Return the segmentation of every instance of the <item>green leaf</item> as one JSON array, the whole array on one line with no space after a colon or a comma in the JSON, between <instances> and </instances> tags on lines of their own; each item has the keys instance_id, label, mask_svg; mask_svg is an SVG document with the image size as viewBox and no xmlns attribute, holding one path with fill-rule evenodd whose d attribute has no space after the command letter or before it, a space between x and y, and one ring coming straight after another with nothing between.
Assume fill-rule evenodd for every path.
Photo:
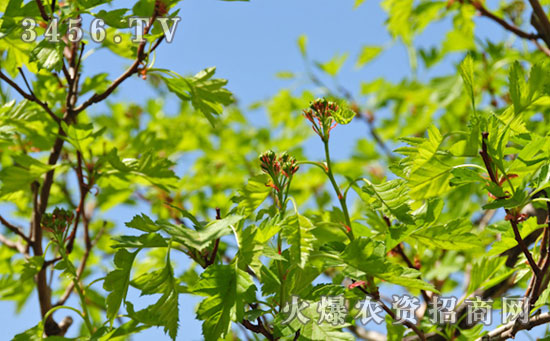
<instances>
[{"instance_id":1,"label":"green leaf","mask_svg":"<svg viewBox=\"0 0 550 341\"><path fill-rule=\"evenodd\" d=\"M119 249L116 253L114 259L115 269L107 274L103 286L106 291L110 292L106 300L107 309L106 313L111 322L115 319L118 314L120 308L123 301L126 297L130 281L130 274L133 263L138 251L131 253L124 249Z\"/></svg>"},{"instance_id":2,"label":"green leaf","mask_svg":"<svg viewBox=\"0 0 550 341\"><path fill-rule=\"evenodd\" d=\"M235 225L245 218L241 215L232 215L222 219L213 221L206 225L202 230L198 231L190 229L184 226L176 226L163 221L157 222L161 227L162 229L173 237L175 241L197 250L201 250L207 247L211 242L228 234L232 233L231 225Z\"/></svg>"},{"instance_id":3,"label":"green leaf","mask_svg":"<svg viewBox=\"0 0 550 341\"><path fill-rule=\"evenodd\" d=\"M339 106L339 110L333 113L333 117L335 121L339 124L344 125L346 125L352 121L356 114L356 112L352 110L344 104L340 104Z\"/></svg>"},{"instance_id":4,"label":"green leaf","mask_svg":"<svg viewBox=\"0 0 550 341\"><path fill-rule=\"evenodd\" d=\"M470 232L473 228L472 224L466 220L456 219L444 225L434 226L428 227L412 234L411 237L426 245L431 248L435 249L439 248L449 250L462 250L484 246L478 236Z\"/></svg>"},{"instance_id":5,"label":"green leaf","mask_svg":"<svg viewBox=\"0 0 550 341\"><path fill-rule=\"evenodd\" d=\"M125 18L125 14L129 10L125 8L122 8L113 10L110 11L100 10L94 17L104 20L105 24L112 27L122 29L128 28L128 22Z\"/></svg>"},{"instance_id":6,"label":"green leaf","mask_svg":"<svg viewBox=\"0 0 550 341\"><path fill-rule=\"evenodd\" d=\"M268 176L265 174L261 174L249 179L247 185L240 191L240 195L233 198L233 201L239 203L239 208L241 208L242 213L248 216L258 208L265 200L269 194L272 189L266 186L269 180Z\"/></svg>"},{"instance_id":7,"label":"green leaf","mask_svg":"<svg viewBox=\"0 0 550 341\"><path fill-rule=\"evenodd\" d=\"M412 289L426 290L434 292L438 292L433 285L420 279L421 274L418 270L405 267L395 264L389 264L387 268L384 273L374 275L375 276L390 283Z\"/></svg>"},{"instance_id":8,"label":"green leaf","mask_svg":"<svg viewBox=\"0 0 550 341\"><path fill-rule=\"evenodd\" d=\"M300 340L323 340L346 341L352 341L357 339L350 333L348 332L343 332L341 326L334 326L328 323L323 323L319 324L315 321L311 321L301 329L300 336Z\"/></svg>"},{"instance_id":9,"label":"green leaf","mask_svg":"<svg viewBox=\"0 0 550 341\"><path fill-rule=\"evenodd\" d=\"M406 224L414 224L414 220L409 212L410 212L410 208L407 203L408 199L408 189L404 181L396 179L376 185L372 184L366 179L366 185L361 189L370 196L370 202L374 209L383 209L387 211L397 219Z\"/></svg>"},{"instance_id":10,"label":"green leaf","mask_svg":"<svg viewBox=\"0 0 550 341\"><path fill-rule=\"evenodd\" d=\"M26 261L23 266L23 270L21 272L21 279L22 281L33 278L37 273L41 270L44 263L44 256L33 256L29 258Z\"/></svg>"},{"instance_id":11,"label":"green leaf","mask_svg":"<svg viewBox=\"0 0 550 341\"><path fill-rule=\"evenodd\" d=\"M313 247L314 237L312 233L313 225L310 220L303 216L298 214L287 216L283 223L283 228L282 232L287 241L290 245L290 250L291 262L298 265L302 270L306 265Z\"/></svg>"},{"instance_id":12,"label":"green leaf","mask_svg":"<svg viewBox=\"0 0 550 341\"><path fill-rule=\"evenodd\" d=\"M421 275L419 271L415 269L405 268L389 262L386 258L386 249L383 242L373 240L369 238L361 237L350 242L340 256L345 263L366 274L375 276L388 282L403 286L410 288L421 289L437 292L432 285L417 278Z\"/></svg>"},{"instance_id":13,"label":"green leaf","mask_svg":"<svg viewBox=\"0 0 550 341\"><path fill-rule=\"evenodd\" d=\"M288 314L278 314L275 319L275 335L281 334L287 336L284 340L288 338L293 339L297 331L300 330L299 336L299 340L309 341L320 340L352 341L356 339L352 334L342 331L342 329L348 327L349 323L338 324L334 325L325 320L321 323L317 323L321 320L321 315L318 309L319 300L303 300L298 303L306 305L297 307L305 318L307 319L307 323L303 324L296 318L291 320L288 325L282 325L282 321L288 318ZM288 307L292 310L293 302L289 302ZM326 295L332 295L329 291Z\"/></svg>"},{"instance_id":14,"label":"green leaf","mask_svg":"<svg viewBox=\"0 0 550 341\"><path fill-rule=\"evenodd\" d=\"M197 319L204 320L203 327L203 335L206 340L216 340L221 337L225 337L230 327L231 321L239 322L243 320L245 304L254 301L256 288L249 274L233 265L214 265L209 267L201 274L201 278L197 284L191 291L195 294L206 296L208 297L200 303L197 310Z\"/></svg>"},{"instance_id":15,"label":"green leaf","mask_svg":"<svg viewBox=\"0 0 550 341\"><path fill-rule=\"evenodd\" d=\"M307 36L303 34L298 37L297 42L300 52L303 57L306 57L307 53Z\"/></svg>"},{"instance_id":16,"label":"green leaf","mask_svg":"<svg viewBox=\"0 0 550 341\"><path fill-rule=\"evenodd\" d=\"M253 270L256 275L259 275L262 264L260 258L264 253L264 249L270 247L259 242L255 239L258 232L258 227L252 226L243 230L239 235L239 244L240 246L236 256L237 262L240 269L247 270L248 267Z\"/></svg>"},{"instance_id":17,"label":"green leaf","mask_svg":"<svg viewBox=\"0 0 550 341\"><path fill-rule=\"evenodd\" d=\"M489 256L498 255L518 245L514 234L509 222L503 221L501 222L505 227L505 232L501 234L501 239L494 242L491 246L491 248L487 254ZM542 227L537 224L537 217L531 217L521 224L519 230L521 237L524 239L530 234L540 228Z\"/></svg>"},{"instance_id":18,"label":"green leaf","mask_svg":"<svg viewBox=\"0 0 550 341\"><path fill-rule=\"evenodd\" d=\"M517 207L523 207L526 202L527 198L527 194L523 191L517 190L513 196L509 198L501 199L497 199L487 204L483 205L483 209L496 209L502 207L506 209L509 209Z\"/></svg>"},{"instance_id":19,"label":"green leaf","mask_svg":"<svg viewBox=\"0 0 550 341\"><path fill-rule=\"evenodd\" d=\"M474 70L473 59L469 53L460 65L459 69L464 85L469 96L471 101L473 110L476 110L475 102L474 83Z\"/></svg>"},{"instance_id":20,"label":"green leaf","mask_svg":"<svg viewBox=\"0 0 550 341\"><path fill-rule=\"evenodd\" d=\"M394 38L401 38L405 44L409 45L412 41L412 37L413 31L411 17L412 19L413 0L384 0L381 4L382 8L388 13L387 29Z\"/></svg>"},{"instance_id":21,"label":"green leaf","mask_svg":"<svg viewBox=\"0 0 550 341\"><path fill-rule=\"evenodd\" d=\"M473 169L465 167L460 167L458 168L454 168L450 173L454 176L450 181L450 186L458 186L472 183L476 183L485 182L485 179L483 179L478 168Z\"/></svg>"},{"instance_id":22,"label":"green leaf","mask_svg":"<svg viewBox=\"0 0 550 341\"><path fill-rule=\"evenodd\" d=\"M133 217L133 219L125 224L128 227L134 228L145 232L155 232L161 229L161 226L159 226L147 216L145 214L141 214L140 216L137 215Z\"/></svg>"},{"instance_id":23,"label":"green leaf","mask_svg":"<svg viewBox=\"0 0 550 341\"><path fill-rule=\"evenodd\" d=\"M410 194L413 199L424 199L438 196L450 190L450 181L452 178L453 161L449 153L440 153L439 150L443 142L443 138L438 129L434 126L430 126L428 130L428 138L420 139L408 139L407 142L413 146L410 148L400 148L397 151L408 156L405 160L408 184L411 190Z\"/></svg>"},{"instance_id":24,"label":"green leaf","mask_svg":"<svg viewBox=\"0 0 550 341\"><path fill-rule=\"evenodd\" d=\"M228 81L224 79L217 79L211 78L214 76L216 68L212 67L203 70L192 77L182 77L172 72L168 73L173 77L162 77L169 90L175 94L183 101L190 101L195 109L200 110L213 125L215 121L214 116L222 114L223 106L231 105L234 101L232 94L224 87Z\"/></svg>"},{"instance_id":25,"label":"green leaf","mask_svg":"<svg viewBox=\"0 0 550 341\"><path fill-rule=\"evenodd\" d=\"M386 253L384 244L382 242L373 240L369 238L360 237L348 244L340 257L348 264L368 274L373 275L383 273L387 268L387 264L385 258Z\"/></svg>"},{"instance_id":26,"label":"green leaf","mask_svg":"<svg viewBox=\"0 0 550 341\"><path fill-rule=\"evenodd\" d=\"M295 76L293 72L289 71L281 71L276 73L276 77L280 79L291 79L295 78Z\"/></svg>"},{"instance_id":27,"label":"green leaf","mask_svg":"<svg viewBox=\"0 0 550 341\"><path fill-rule=\"evenodd\" d=\"M115 248L136 248L140 249L145 248L152 248L167 247L168 245L165 239L160 235L156 233L148 233L137 236L120 236L111 238L116 242L112 247Z\"/></svg>"},{"instance_id":28,"label":"green leaf","mask_svg":"<svg viewBox=\"0 0 550 341\"><path fill-rule=\"evenodd\" d=\"M358 8L360 6L364 3L365 0L355 0L354 7L354 9Z\"/></svg>"},{"instance_id":29,"label":"green leaf","mask_svg":"<svg viewBox=\"0 0 550 341\"><path fill-rule=\"evenodd\" d=\"M479 261L475 262L472 268L470 276L470 282L467 290L467 294L471 294L478 289L501 269L504 265L506 258L504 257L482 257Z\"/></svg>"},{"instance_id":30,"label":"green leaf","mask_svg":"<svg viewBox=\"0 0 550 341\"><path fill-rule=\"evenodd\" d=\"M176 340L179 322L179 288L177 280L174 278L174 274L170 259L170 250L168 250L166 258L166 264L162 270L144 274L132 281L132 285L141 290L141 295L150 295L160 293L162 295L155 304L149 306L142 310L135 312L132 305L127 305L129 316L136 321L147 324L164 327L164 333L168 332L172 340Z\"/></svg>"},{"instance_id":31,"label":"green leaf","mask_svg":"<svg viewBox=\"0 0 550 341\"><path fill-rule=\"evenodd\" d=\"M24 190L30 190L30 184L35 181L38 181L42 175L53 169L53 167L45 164L25 154L18 154L13 157L14 161L14 165L5 167L0 171L0 181L2 182L2 186L0 190L0 197L10 193L12 193Z\"/></svg>"},{"instance_id":32,"label":"green leaf","mask_svg":"<svg viewBox=\"0 0 550 341\"><path fill-rule=\"evenodd\" d=\"M512 65L510 69L509 76L509 82L510 96L512 100L514 107L514 112L516 115L522 111L527 104L524 100L525 96L524 94L527 94L527 85L525 79L525 74L523 69L521 65L517 60Z\"/></svg>"},{"instance_id":33,"label":"green leaf","mask_svg":"<svg viewBox=\"0 0 550 341\"><path fill-rule=\"evenodd\" d=\"M329 61L325 63L315 63L318 67L329 75L333 77L335 77L339 72L341 68L347 59L348 57L348 53L345 53L341 54L337 54Z\"/></svg>"},{"instance_id":34,"label":"green leaf","mask_svg":"<svg viewBox=\"0 0 550 341\"><path fill-rule=\"evenodd\" d=\"M356 64L356 68L360 68L362 67L376 58L383 50L383 48L378 46L372 46L366 45L368 46L363 46L363 47L357 60Z\"/></svg>"},{"instance_id":35,"label":"green leaf","mask_svg":"<svg viewBox=\"0 0 550 341\"><path fill-rule=\"evenodd\" d=\"M111 331L104 335L100 339L101 341L114 340L120 337L128 336L149 328L149 326L143 325L138 325L139 323L133 320L132 320L125 323L119 327Z\"/></svg>"},{"instance_id":36,"label":"green leaf","mask_svg":"<svg viewBox=\"0 0 550 341\"><path fill-rule=\"evenodd\" d=\"M42 333L43 335L44 329L43 324L41 321L39 324L21 333L14 336L12 340L13 341L39 341L43 340Z\"/></svg>"},{"instance_id":37,"label":"green leaf","mask_svg":"<svg viewBox=\"0 0 550 341\"><path fill-rule=\"evenodd\" d=\"M392 317L390 315L386 315L385 318L387 334L387 341L398 341L403 340L404 334L407 328L403 325L399 323L396 323Z\"/></svg>"},{"instance_id":38,"label":"green leaf","mask_svg":"<svg viewBox=\"0 0 550 341\"><path fill-rule=\"evenodd\" d=\"M60 71L62 67L63 63L63 52L64 44L60 43L53 43L43 40L31 51L31 56L30 61L33 62L33 61L37 62L38 69L45 69L51 71Z\"/></svg>"},{"instance_id":39,"label":"green leaf","mask_svg":"<svg viewBox=\"0 0 550 341\"><path fill-rule=\"evenodd\" d=\"M174 187L174 183L177 177L172 169L174 165L172 161L156 156L159 155L152 150L145 151L139 158L128 158L121 160L119 156L116 148L110 151L105 158L114 169L106 174L118 177L129 182L133 182L130 176L137 176L153 184L166 191L169 191L169 188Z\"/></svg>"}]
</instances>

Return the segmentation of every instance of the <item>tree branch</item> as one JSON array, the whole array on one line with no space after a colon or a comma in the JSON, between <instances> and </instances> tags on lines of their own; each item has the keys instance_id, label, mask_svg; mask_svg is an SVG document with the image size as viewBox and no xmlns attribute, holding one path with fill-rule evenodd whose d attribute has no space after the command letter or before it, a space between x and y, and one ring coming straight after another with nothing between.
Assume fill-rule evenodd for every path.
<instances>
[{"instance_id":1,"label":"tree branch","mask_svg":"<svg viewBox=\"0 0 550 341\"><path fill-rule=\"evenodd\" d=\"M538 40L534 39L530 40L536 45L538 49L548 56L550 57L550 49L540 44Z\"/></svg>"},{"instance_id":2,"label":"tree branch","mask_svg":"<svg viewBox=\"0 0 550 341\"><path fill-rule=\"evenodd\" d=\"M510 221L511 226L512 226L515 238L522 251L526 257L528 261L530 266L537 277L541 277L541 271L540 269L534 260L531 254L522 238L518 227L517 222L513 217ZM508 209L507 211L506 209L507 214L509 213Z\"/></svg>"},{"instance_id":3,"label":"tree branch","mask_svg":"<svg viewBox=\"0 0 550 341\"><path fill-rule=\"evenodd\" d=\"M544 324L550 322L550 313L543 313L530 318L528 322L522 324L519 320L513 321L490 332L482 338L478 339L478 341L492 341L505 340L509 338L514 338L516 332L523 330L529 330L536 326Z\"/></svg>"},{"instance_id":4,"label":"tree branch","mask_svg":"<svg viewBox=\"0 0 550 341\"><path fill-rule=\"evenodd\" d=\"M410 260L406 254L405 253L401 243L400 243L394 248L397 252L403 259L409 268L413 269L418 270ZM425 290L421 289L421 294L423 298L427 305L430 301L430 298Z\"/></svg>"},{"instance_id":5,"label":"tree branch","mask_svg":"<svg viewBox=\"0 0 550 341\"><path fill-rule=\"evenodd\" d=\"M274 338L272 334L267 330L260 319L258 317L257 322L258 320L258 325L253 325L250 321L246 320L244 320L241 322L244 327L249 330L255 333L264 335L268 340L274 340Z\"/></svg>"},{"instance_id":6,"label":"tree branch","mask_svg":"<svg viewBox=\"0 0 550 341\"><path fill-rule=\"evenodd\" d=\"M543 38L547 44L550 43L550 22L543 8L538 0L529 0L530 3L533 10L534 14L538 20L537 21L540 25L540 27L536 27L540 34Z\"/></svg>"},{"instance_id":7,"label":"tree branch","mask_svg":"<svg viewBox=\"0 0 550 341\"><path fill-rule=\"evenodd\" d=\"M510 223L512 226L515 238L519 246L526 257L528 261L530 266L537 277L541 276L541 271L534 260L531 254L522 238L518 228L516 217L513 217L508 209L505 210L510 219ZM488 136L488 132L482 132L482 149L480 153L490 178L492 182L500 186L499 180L498 180L493 168L491 159L488 153L488 148L486 143Z\"/></svg>"},{"instance_id":8,"label":"tree branch","mask_svg":"<svg viewBox=\"0 0 550 341\"><path fill-rule=\"evenodd\" d=\"M206 266L208 266L214 264L218 250L220 241L220 238L217 238L214 243L214 245L212 253L209 260L207 257L206 262ZM221 213L220 208L216 208L216 219L219 220L221 219Z\"/></svg>"},{"instance_id":9,"label":"tree branch","mask_svg":"<svg viewBox=\"0 0 550 341\"><path fill-rule=\"evenodd\" d=\"M14 241L12 241L2 234L0 234L0 243L5 245L5 246L18 252L26 256L28 256L28 254L25 247L21 243Z\"/></svg>"},{"instance_id":10,"label":"tree branch","mask_svg":"<svg viewBox=\"0 0 550 341\"><path fill-rule=\"evenodd\" d=\"M377 293L369 293L366 289L361 286L357 286L356 288L357 288L361 291L366 295L374 299L393 320L396 321L396 316L394 312L380 299L380 295ZM402 324L413 330L420 340L425 341L426 339L424 333L414 324L410 322L405 320Z\"/></svg>"},{"instance_id":11,"label":"tree branch","mask_svg":"<svg viewBox=\"0 0 550 341\"><path fill-rule=\"evenodd\" d=\"M139 67L147 55L144 52L146 43L146 39L138 46L137 55L136 59L133 64L108 87L104 92L100 93L95 93L86 101L79 106L73 111L77 114L84 110L91 105L99 102L105 99L117 89L120 84L121 84L128 78L137 72L138 72ZM144 29L143 35L147 35L149 31L157 17L157 12L155 11L148 24ZM162 36L161 38L158 40L162 40ZM159 45L157 44L155 48Z\"/></svg>"},{"instance_id":12,"label":"tree branch","mask_svg":"<svg viewBox=\"0 0 550 341\"><path fill-rule=\"evenodd\" d=\"M492 20L501 26L505 29L513 33L519 37L530 40L537 39L540 37L538 34L528 33L513 25L509 23L503 19L497 16L484 7L482 3L476 0L472 2L472 5L478 10L481 15L486 17Z\"/></svg>"},{"instance_id":13,"label":"tree branch","mask_svg":"<svg viewBox=\"0 0 550 341\"><path fill-rule=\"evenodd\" d=\"M24 98L32 102L34 102L41 106L46 112L55 122L59 124L61 120L58 116L53 113L53 112L46 103L41 101L35 97L31 89L31 94L27 93L22 89L13 81L8 77L0 70L0 79L4 81L11 87L15 90ZM28 84L25 77L24 79L28 87ZM30 91L30 86L29 89Z\"/></svg>"},{"instance_id":14,"label":"tree branch","mask_svg":"<svg viewBox=\"0 0 550 341\"><path fill-rule=\"evenodd\" d=\"M83 272L84 272L90 253L97 239L92 242L89 235L89 221L84 209L86 197L92 185L93 178L92 180L90 177L88 185L84 181L84 177L82 165L82 156L79 150L77 153L77 166L76 170L80 191L80 201L76 210L76 214L73 232L69 238L69 242L67 245L67 252L71 253L76 235L76 231L81 217L82 218L84 229L84 233L85 251L77 271L76 282L79 282ZM69 285L60 299L55 305L56 306L63 305L70 296L75 286L75 281L72 281Z\"/></svg>"},{"instance_id":15,"label":"tree branch","mask_svg":"<svg viewBox=\"0 0 550 341\"><path fill-rule=\"evenodd\" d=\"M29 237L25 235L22 229L10 223L0 215L0 222L10 230L25 240L25 242L29 244L32 243L32 242Z\"/></svg>"},{"instance_id":16,"label":"tree branch","mask_svg":"<svg viewBox=\"0 0 550 341\"><path fill-rule=\"evenodd\" d=\"M50 18L47 14L45 10L44 6L42 2L42 0L36 0L37 6L41 15L42 19L47 22L51 19Z\"/></svg>"}]
</instances>

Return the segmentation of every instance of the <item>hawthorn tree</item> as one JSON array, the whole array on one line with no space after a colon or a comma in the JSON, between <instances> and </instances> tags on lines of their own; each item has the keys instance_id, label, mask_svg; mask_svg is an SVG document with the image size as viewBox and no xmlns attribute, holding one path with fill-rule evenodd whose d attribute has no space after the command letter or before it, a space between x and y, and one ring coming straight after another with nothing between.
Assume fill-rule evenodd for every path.
<instances>
[{"instance_id":1,"label":"hawthorn tree","mask_svg":"<svg viewBox=\"0 0 550 341\"><path fill-rule=\"evenodd\" d=\"M309 86L300 91L283 90L255 106L264 108L270 121L267 127L253 125L236 105L224 79L214 78L215 68L207 68L190 77L155 66L156 47L172 37L178 22L175 0L138 0L130 10L105 0L43 1L8 0L0 4L0 96L0 201L11 204L8 216L0 216L0 296L21 306L39 303L41 316L29 331L3 330L16 340L61 339L72 329L83 339L125 339L149 327L162 327L170 339L186 339L178 333L180 297L188 294L205 297L195 310L205 339L389 340L503 340L550 321L546 307L550 292L550 228L548 110L550 91L550 27L548 1L503 1L493 8L481 0L384 0L381 4L388 14L387 28L395 42L407 47L412 74L395 84L383 78L363 83L357 92L336 79L347 55L338 55L326 62L314 62L307 52L306 36L297 40L305 65L302 75L285 72L281 76L307 78ZM524 300L526 313L519 319L490 328L470 319L473 297L501 308L512 294ZM368 136L357 141L351 157L335 161L333 131L347 124L367 125ZM105 100L133 76L149 83L156 95L143 105ZM98 49L106 49L131 63L118 77L86 69L86 57ZM414 39L438 20L450 24L444 39L430 48L419 48ZM432 314L441 298L455 296L454 321L433 321ZM117 228L105 214L127 206L148 209ZM358 322L366 303L385 324L384 334ZM388 46L362 46L356 64L360 68L384 53ZM392 295L406 293L419 308L406 319ZM419 76L450 60L459 60L450 74L433 77ZM130 289L155 297L156 302L142 309L134 308L141 300L128 297ZM314 137L322 158L308 161L302 144ZM166 116L163 104L170 92L182 101L177 113ZM508 36L503 40L487 36L475 26L492 24ZM334 307L334 298L342 298L344 314L335 321L323 314ZM184 257L191 262L184 269L173 258ZM177 171L187 155L193 155L191 164ZM75 313L79 321L63 315L64 310ZM28 301L36 290L38 302Z\"/></svg>"}]
</instances>

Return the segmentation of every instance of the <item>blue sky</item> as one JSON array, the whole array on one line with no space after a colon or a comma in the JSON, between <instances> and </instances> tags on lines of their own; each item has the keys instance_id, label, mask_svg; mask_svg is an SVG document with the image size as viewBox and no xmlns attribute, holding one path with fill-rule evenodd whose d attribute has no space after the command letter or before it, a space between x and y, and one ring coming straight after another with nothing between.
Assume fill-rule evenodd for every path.
<instances>
[{"instance_id":1,"label":"blue sky","mask_svg":"<svg viewBox=\"0 0 550 341\"><path fill-rule=\"evenodd\" d=\"M285 70L301 72L305 69L296 44L297 37L302 34L308 35L308 54L314 60L327 61L336 53L349 52L350 56L339 78L340 82L353 91L359 89L359 83L381 77L396 81L411 74L405 48L399 44L394 44L372 63L359 70L354 69L354 63L362 45L382 45L392 42L384 27L386 16L380 7L378 1L370 0L356 10L352 10L354 0L253 0L249 2L224 2L212 0L185 0L180 6L181 21L172 44L163 44L158 50L155 66L174 70L180 74L193 74L204 68L211 66L217 66L217 77L229 79L228 87L235 95L243 109L255 101L269 98L280 89L290 85L290 81L277 79L275 73ZM3 326L10 326L1 332L2 340L35 325L39 317L36 295L32 296L21 315L14 315L14 305L10 302L0 301L0 318ZM180 299L180 330L178 340L202 340L200 323L194 320L194 308L199 299L183 295ZM93 72L110 72L114 79L130 62L114 58L108 51L100 51L88 58L86 67ZM155 94L137 77L132 77L117 93L113 100L142 102ZM365 137L366 127L361 124L347 126L335 132L334 141L339 141L332 147L335 153L341 157L345 155L342 151L351 149L356 138ZM418 45L431 46L441 40L449 23L444 21L430 26L426 32L417 39ZM121 226L140 210L120 208L110 214ZM136 336L134 340L168 339L161 329L152 328ZM445 61L429 74L418 74L421 79L437 73L453 72L452 64L458 60L453 58ZM480 29L487 34L496 34L497 38L506 36L492 24L480 22ZM251 120L259 123L266 121L262 110L249 112ZM152 300L138 299L137 308L150 304ZM131 8L131 1L117 1L117 6L126 4ZM69 336L74 336L77 330L73 327ZM56 315L58 319L65 315L61 313Z\"/></svg>"}]
</instances>

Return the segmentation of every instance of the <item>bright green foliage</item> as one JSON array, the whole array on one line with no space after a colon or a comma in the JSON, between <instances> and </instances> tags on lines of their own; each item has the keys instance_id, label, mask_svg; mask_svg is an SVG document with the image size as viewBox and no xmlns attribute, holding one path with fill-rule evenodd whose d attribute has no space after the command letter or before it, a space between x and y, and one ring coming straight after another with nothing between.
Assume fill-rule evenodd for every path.
<instances>
[{"instance_id":1,"label":"bright green foliage","mask_svg":"<svg viewBox=\"0 0 550 341\"><path fill-rule=\"evenodd\" d=\"M109 291L110 293L107 297L106 301L107 309L107 317L112 321L116 316L127 293L130 281L131 270L133 262L137 253L138 252L130 253L126 249L120 248L115 255L114 261L116 269L110 272L105 279L103 286L105 290Z\"/></svg>"},{"instance_id":2,"label":"bright green foliage","mask_svg":"<svg viewBox=\"0 0 550 341\"><path fill-rule=\"evenodd\" d=\"M193 293L207 297L199 306L197 312L197 318L205 321L203 325L203 334L207 340L213 340L225 335L228 331L231 321L241 321L244 316L245 303L253 303L255 300L255 292L256 288L249 274L231 265L217 265L209 267L202 275L200 279L192 289Z\"/></svg>"},{"instance_id":3,"label":"bright green foliage","mask_svg":"<svg viewBox=\"0 0 550 341\"><path fill-rule=\"evenodd\" d=\"M141 291L141 295L163 294L156 303L136 312L130 302L128 305L128 315L134 320L148 325L163 326L165 332L167 332L172 339L176 338L178 331L179 316L178 314L179 310L178 301L180 290L177 281L174 277L174 273L170 259L170 250L168 249L166 260L166 264L163 269L144 274L134 279L132 285Z\"/></svg>"},{"instance_id":4,"label":"bright green foliage","mask_svg":"<svg viewBox=\"0 0 550 341\"><path fill-rule=\"evenodd\" d=\"M550 100L549 23L530 5L539 1L478 1L384 0L379 4L387 14L386 26L391 39L387 44L351 46L358 53L354 64L367 78L373 64L393 67L380 59L395 52L395 45L404 43L412 74L399 80L365 78L357 90L339 80L350 53L342 51L323 63L308 51L306 35L297 38L297 48L306 69L281 71L278 76L293 83L250 108L265 111L268 124L252 124L227 87L228 81L215 77L215 66L185 76L156 64L157 47L165 40L159 18L179 16L179 0L138 0L128 9L113 1L97 0L53 1L29 0L11 0L0 3L0 199L5 206L0 217L0 299L14 301L18 312L27 304L40 305L41 315L27 331L5 329L4 334L16 340L65 339L60 314L68 308L78 316L66 334L94 340L126 339L148 328L159 327L171 339L185 339L186 322L178 319L189 295L202 297L195 310L205 339L356 340L366 331L354 318L358 310L355 304L369 297L382 306L387 340L440 337L455 340L474 340L495 332L504 339L531 327L533 322L491 331L479 324L466 326L464 302L459 302L457 323L437 324L425 312L414 325L396 323L391 301L379 292L408 293L428 302L435 295L483 296L502 306L501 296L512 293L528 297L531 305L530 319L550 319L543 306L550 304L549 272ZM89 69L85 57L99 50L125 60L130 67L117 76ZM95 33L83 26L83 38L70 43L68 18L104 19L106 40L96 43ZM322 322L318 304L327 296L345 297L350 312L338 323ZM135 103L117 100L116 91L130 80L149 86L152 95ZM132 42L131 17L152 17L152 26L145 26L143 43ZM479 21L496 21L494 29L505 30L523 43L485 32ZM36 21L37 41L22 41L25 17ZM287 321L288 311L303 304L307 323ZM51 30L52 12L58 20L59 42L42 39ZM356 126L370 133L353 141L342 141ZM442 40L427 42L422 33L436 28ZM143 309L141 298L132 297L133 290L156 301ZM130 208L134 217L121 224L117 215ZM368 2L355 0L352 8L364 9ZM540 1L543 11L549 12L550 1ZM341 142L356 143L345 151Z\"/></svg>"},{"instance_id":5,"label":"bright green foliage","mask_svg":"<svg viewBox=\"0 0 550 341\"><path fill-rule=\"evenodd\" d=\"M227 90L223 88L228 82L222 79L211 79L215 72L215 68L211 67L200 72L193 77L185 78L178 75L173 72L164 72L174 77L170 78L162 77L169 90L177 95L182 101L190 101L195 109L200 110L213 124L214 120L214 115L222 114L223 106L231 104L233 101L232 94Z\"/></svg>"},{"instance_id":6,"label":"bright green foliage","mask_svg":"<svg viewBox=\"0 0 550 341\"><path fill-rule=\"evenodd\" d=\"M301 268L305 267L308 261L310 254L313 249L312 244L314 237L311 231L313 224L305 217L298 214L287 217L283 224L282 234L288 241L291 246L290 249L290 258L292 263L295 264Z\"/></svg>"}]
</instances>

